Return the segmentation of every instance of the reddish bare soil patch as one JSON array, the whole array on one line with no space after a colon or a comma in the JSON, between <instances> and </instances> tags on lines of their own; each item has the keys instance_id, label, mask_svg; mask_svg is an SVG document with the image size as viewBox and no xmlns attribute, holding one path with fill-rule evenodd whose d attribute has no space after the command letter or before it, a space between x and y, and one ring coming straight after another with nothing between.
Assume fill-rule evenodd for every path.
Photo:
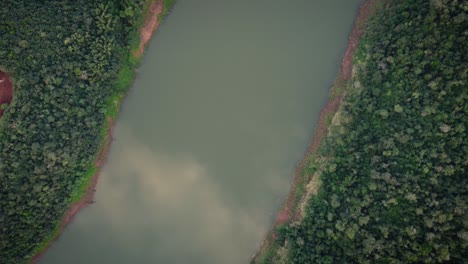
<instances>
[{"instance_id":1,"label":"reddish bare soil patch","mask_svg":"<svg viewBox=\"0 0 468 264\"><path fill-rule=\"evenodd\" d=\"M141 57L144 52L144 49L150 40L153 34L160 24L159 17L163 10L163 2L160 0L156 0L151 2L149 7L148 12L145 17L143 25L140 31L140 40L139 49L132 54L137 58Z\"/></svg>"},{"instance_id":2,"label":"reddish bare soil patch","mask_svg":"<svg viewBox=\"0 0 468 264\"><path fill-rule=\"evenodd\" d=\"M10 104L13 98L13 87L12 82L10 78L5 72L1 71L0 72L0 107L1 107L2 104ZM0 108L0 113L0 117L2 116L4 111Z\"/></svg>"}]
</instances>

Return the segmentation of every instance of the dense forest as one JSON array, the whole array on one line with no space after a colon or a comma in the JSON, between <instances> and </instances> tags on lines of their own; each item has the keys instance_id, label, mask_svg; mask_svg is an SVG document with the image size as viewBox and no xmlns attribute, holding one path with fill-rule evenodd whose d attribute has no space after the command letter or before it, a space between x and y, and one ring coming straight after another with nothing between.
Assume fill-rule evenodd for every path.
<instances>
[{"instance_id":1,"label":"dense forest","mask_svg":"<svg viewBox=\"0 0 468 264\"><path fill-rule=\"evenodd\" d=\"M386 7L371 19L356 55L354 76L339 113L335 118L322 148L322 163L311 166L310 170L321 170L319 192L308 201L305 218L282 229L283 238L279 240L289 249L289 261L295 263L468 263L468 184L467 180L468 150L468 88L467 84L468 62L468 2L453 0L387 0Z\"/></svg>"},{"instance_id":2,"label":"dense forest","mask_svg":"<svg viewBox=\"0 0 468 264\"><path fill-rule=\"evenodd\" d=\"M279 242L288 248L288 260L295 263L468 263L468 186L467 181L468 143L468 65L468 2L459 0L388 0L385 9L376 14L369 23L355 60L355 73L339 113L335 118L320 153L322 162L306 169L320 172L320 190L308 201L305 219L282 228ZM67 208L80 197L95 169L93 164L105 133L107 116L116 114L115 98L125 92L133 76L132 68L139 62L130 53L138 46L138 31L148 0L2 0L0 7L0 70L8 72L14 83L14 99L11 104L3 106L5 113L0 119L0 263L22 263L27 261L50 240Z\"/></svg>"},{"instance_id":3,"label":"dense forest","mask_svg":"<svg viewBox=\"0 0 468 264\"><path fill-rule=\"evenodd\" d=\"M143 12L150 2L143 0L65 0L61 1L45 0L32 1L26 0L2 0L0 6L0 69L8 73L14 82L14 98L11 104L4 106L6 112L0 119L0 263L21 263L27 261L51 239L61 218L71 203L79 199L88 180L94 172L94 162L105 132L106 116L115 114L115 95L124 93L131 81L133 67L138 61L131 56L131 51L138 46L138 29L143 21ZM168 4L173 1L163 1Z\"/></svg>"}]
</instances>

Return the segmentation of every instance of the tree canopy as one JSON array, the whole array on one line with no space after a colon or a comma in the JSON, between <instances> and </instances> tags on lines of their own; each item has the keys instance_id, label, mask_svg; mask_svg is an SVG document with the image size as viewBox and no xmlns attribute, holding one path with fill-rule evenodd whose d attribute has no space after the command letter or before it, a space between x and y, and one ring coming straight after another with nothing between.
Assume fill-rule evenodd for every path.
<instances>
[{"instance_id":1,"label":"tree canopy","mask_svg":"<svg viewBox=\"0 0 468 264\"><path fill-rule=\"evenodd\" d=\"M20 263L25 261L50 238L67 208L76 197L78 187L86 183L102 140L105 117L109 110L109 99L122 86L118 83L121 70L127 66L130 49L138 35L138 28L142 21L145 0L72 0L54 1L2 0L0 11L0 58L1 68L6 70L14 80L15 96L0 120L0 263Z\"/></svg>"},{"instance_id":2,"label":"tree canopy","mask_svg":"<svg viewBox=\"0 0 468 264\"><path fill-rule=\"evenodd\" d=\"M286 227L291 263L466 263L468 254L467 247L468 192L467 175L468 140L467 136L468 120L468 89L467 2L454 0L400 0L388 2L386 8L378 13L369 23L356 58L356 71L341 109L339 119L332 128L323 148L327 161L319 165L324 168L320 176L321 188L308 202L306 217L300 222Z\"/></svg>"}]
</instances>

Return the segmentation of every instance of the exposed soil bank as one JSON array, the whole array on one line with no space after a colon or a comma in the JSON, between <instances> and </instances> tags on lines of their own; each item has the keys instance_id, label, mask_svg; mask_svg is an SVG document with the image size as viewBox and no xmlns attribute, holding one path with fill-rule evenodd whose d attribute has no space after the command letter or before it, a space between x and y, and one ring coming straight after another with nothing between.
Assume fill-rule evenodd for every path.
<instances>
[{"instance_id":1,"label":"exposed soil bank","mask_svg":"<svg viewBox=\"0 0 468 264\"><path fill-rule=\"evenodd\" d=\"M13 98L13 87L12 82L10 78L5 72L1 71L0 72L0 117L2 116L4 111L1 107L4 104L10 104Z\"/></svg>"},{"instance_id":2,"label":"exposed soil bank","mask_svg":"<svg viewBox=\"0 0 468 264\"><path fill-rule=\"evenodd\" d=\"M319 119L311 142L305 154L303 159L296 168L294 179L287 197L269 233L263 242L257 254L253 256L252 263L261 263L272 248L277 238L277 230L279 226L290 223L293 221L299 221L301 217L298 205L305 196L297 198L297 191L299 187L304 188L310 182L316 180L309 177L302 177L302 173L307 162L311 156L315 155L328 131L327 119L333 116L338 111L345 93L339 91L346 87L347 83L352 77L353 63L354 53L358 47L359 41L363 34L365 28L365 24L368 19L375 11L378 4L385 0L365 0L360 6L348 41L348 45L337 76L333 85L330 90L331 97L320 113ZM318 186L312 186L313 193L317 191Z\"/></svg>"},{"instance_id":3,"label":"exposed soil bank","mask_svg":"<svg viewBox=\"0 0 468 264\"><path fill-rule=\"evenodd\" d=\"M148 11L147 15L145 17L144 23L140 31L140 42L138 50L133 55L137 58L141 57L144 52L144 50L151 38L153 34L158 27L160 23L160 19L159 18L163 11L164 4L162 0L151 1Z\"/></svg>"},{"instance_id":4,"label":"exposed soil bank","mask_svg":"<svg viewBox=\"0 0 468 264\"><path fill-rule=\"evenodd\" d=\"M40 251L32 257L30 263L34 264L38 262L43 255L55 240L57 240L60 234L64 229L73 219L76 214L83 208L94 202L94 195L100 172L100 169L105 165L108 154L111 148L113 130L115 126L115 122L112 117L107 116L106 131L102 144L95 161L94 164L96 171L89 180L88 184L82 197L77 201L71 205L62 218L55 232L44 248L40 249ZM158 0L152 0L150 5L146 15L145 14L144 22L140 30L140 43L139 50L132 54L137 58L142 56L144 52L144 49L159 25L160 23L159 19L163 9L163 2ZM0 100L2 97L2 87L0 82ZM120 106L125 96L122 96L118 105ZM2 76L0 70L0 81Z\"/></svg>"}]
</instances>

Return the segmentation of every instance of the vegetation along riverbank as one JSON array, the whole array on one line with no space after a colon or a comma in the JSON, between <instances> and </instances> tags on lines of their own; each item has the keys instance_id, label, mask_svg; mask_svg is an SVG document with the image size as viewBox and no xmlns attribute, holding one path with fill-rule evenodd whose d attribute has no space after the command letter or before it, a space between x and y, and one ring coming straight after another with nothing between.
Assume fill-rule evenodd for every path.
<instances>
[{"instance_id":1,"label":"vegetation along riverbank","mask_svg":"<svg viewBox=\"0 0 468 264\"><path fill-rule=\"evenodd\" d=\"M366 1L360 9L339 76L332 89L330 101L325 109L345 93L337 113L321 119L311 149L298 170L293 186L275 225L252 263L466 263L468 235L466 228L468 191L466 174L468 150L467 125L467 65L468 57L466 29L468 25L466 17L467 3L460 1L389 0L385 1ZM324 122L328 127L328 134L321 137ZM361 29L364 33L358 44ZM369 20L364 19L374 12Z\"/></svg>"},{"instance_id":2,"label":"vegetation along riverbank","mask_svg":"<svg viewBox=\"0 0 468 264\"><path fill-rule=\"evenodd\" d=\"M132 1L21 1L5 0L0 9L0 68L9 74L14 84L14 98L3 107L4 113L0 120L0 229L0 263L24 263L37 261L41 254L79 210L92 200L99 169L103 164L110 146L113 125L121 103L135 76L134 69L141 59L144 47L172 4L173 0L155 1L136 0Z\"/></svg>"}]
</instances>

